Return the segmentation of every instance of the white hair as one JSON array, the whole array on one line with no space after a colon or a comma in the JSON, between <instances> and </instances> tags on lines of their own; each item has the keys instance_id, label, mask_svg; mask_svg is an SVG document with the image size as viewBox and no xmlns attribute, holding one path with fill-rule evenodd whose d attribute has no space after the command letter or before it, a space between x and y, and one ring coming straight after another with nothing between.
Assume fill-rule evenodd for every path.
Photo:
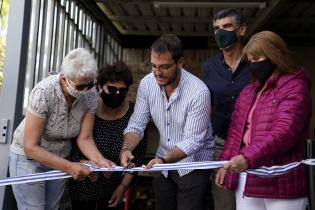
<instances>
[{"instance_id":1,"label":"white hair","mask_svg":"<svg viewBox=\"0 0 315 210\"><path fill-rule=\"evenodd\" d=\"M88 78L95 79L97 76L98 70L97 63L93 56L87 49L81 48L76 48L78 49L71 50L65 57L62 62L61 69L61 73L64 73L63 74L71 79L75 80L83 78Z\"/></svg>"}]
</instances>

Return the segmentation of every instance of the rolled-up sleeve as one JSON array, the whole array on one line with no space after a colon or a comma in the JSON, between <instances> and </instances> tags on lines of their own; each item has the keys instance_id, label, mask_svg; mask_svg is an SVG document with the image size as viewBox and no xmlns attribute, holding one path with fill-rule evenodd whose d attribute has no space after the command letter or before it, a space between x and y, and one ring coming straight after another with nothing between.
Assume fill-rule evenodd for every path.
<instances>
[{"instance_id":1,"label":"rolled-up sleeve","mask_svg":"<svg viewBox=\"0 0 315 210\"><path fill-rule=\"evenodd\" d=\"M197 95L192 102L187 115L186 122L184 128L183 141L182 141L175 145L179 148L188 156L195 152L197 150L204 146L205 143L208 138L212 137L207 135L211 134L208 129L212 129L210 118L211 104L210 106L211 101L210 92L208 91L204 91Z\"/></svg>"},{"instance_id":2,"label":"rolled-up sleeve","mask_svg":"<svg viewBox=\"0 0 315 210\"><path fill-rule=\"evenodd\" d=\"M146 87L146 80L142 80L139 86L137 93L136 101L134 111L130 119L127 127L124 131L124 135L128 133L138 133L142 140L144 133L144 131L150 118L150 112L149 101L147 96Z\"/></svg>"}]
</instances>

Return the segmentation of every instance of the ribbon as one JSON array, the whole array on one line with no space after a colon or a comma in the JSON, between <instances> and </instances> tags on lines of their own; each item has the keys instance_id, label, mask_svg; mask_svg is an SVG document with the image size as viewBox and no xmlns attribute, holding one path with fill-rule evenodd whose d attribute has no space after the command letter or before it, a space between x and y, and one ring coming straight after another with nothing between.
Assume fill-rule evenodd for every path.
<instances>
[{"instance_id":1,"label":"ribbon","mask_svg":"<svg viewBox=\"0 0 315 210\"><path fill-rule=\"evenodd\" d=\"M118 166L113 167L111 171L105 167L96 168L92 165L88 163L84 163L88 167L93 171L97 172L97 171L101 172L116 171L121 172L125 171L128 172L151 171L164 171L169 170L192 169L194 170L199 169L211 169L223 167L227 161L206 161L204 162L174 163L158 164L154 165L151 169L145 170L144 166L131 168L132 169L125 169L124 167ZM31 175L13 177L5 178L0 179L0 186L30 183L34 182L52 180L72 177L67 173L57 170L53 170L48 172L29 174ZM244 172L264 177L278 176L286 173L296 167L302 164L310 165L315 166L315 159L308 159L298 162L294 162L286 165L278 166L266 167L264 166L257 169L249 169Z\"/></svg>"}]
</instances>

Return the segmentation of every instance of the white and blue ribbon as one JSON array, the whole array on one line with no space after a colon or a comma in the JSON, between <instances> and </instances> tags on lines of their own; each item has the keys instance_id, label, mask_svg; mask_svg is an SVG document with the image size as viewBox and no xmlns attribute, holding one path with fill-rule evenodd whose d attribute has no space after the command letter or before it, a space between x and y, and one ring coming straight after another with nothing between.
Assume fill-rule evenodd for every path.
<instances>
[{"instance_id":1,"label":"white and blue ribbon","mask_svg":"<svg viewBox=\"0 0 315 210\"><path fill-rule=\"evenodd\" d=\"M308 160L303 160L299 162L295 162L287 164L288 165L277 166L265 167L265 166L255 169L247 169L246 172L252 174L254 174L260 176L264 176L269 177L282 175L297 167L302 164L311 165L315 166L315 159L306 159Z\"/></svg>"},{"instance_id":2,"label":"white and blue ribbon","mask_svg":"<svg viewBox=\"0 0 315 210\"><path fill-rule=\"evenodd\" d=\"M94 169L93 165L86 163L85 165L94 171L99 171L103 172L112 171L117 171L121 172L125 171L129 172L150 171L164 171L168 170L191 169L195 170L198 169L211 169L223 167L227 161L206 161L204 162L176 163L158 164L154 165L151 169L145 170L144 166L131 168L132 169L125 169L124 167L118 166L113 167L110 171L107 167L95 168ZM0 179L0 186L20 184L30 183L34 182L52 180L67 178L72 177L68 174L57 170L52 171L32 174L29 175L5 178ZM264 166L257 169L250 169L246 170L247 173L268 177L274 176L278 176L286 173L296 167L302 164L311 165L315 166L315 159L308 159L298 162L294 162L286 165L278 166L266 167Z\"/></svg>"}]
</instances>

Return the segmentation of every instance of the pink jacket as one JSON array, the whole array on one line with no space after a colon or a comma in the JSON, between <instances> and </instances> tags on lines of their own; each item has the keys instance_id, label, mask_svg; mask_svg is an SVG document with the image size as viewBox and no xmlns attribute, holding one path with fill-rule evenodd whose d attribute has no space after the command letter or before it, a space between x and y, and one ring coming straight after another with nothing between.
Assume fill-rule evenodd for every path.
<instances>
[{"instance_id":1,"label":"pink jacket","mask_svg":"<svg viewBox=\"0 0 315 210\"><path fill-rule=\"evenodd\" d=\"M304 69L300 68L295 74L284 74L276 75L268 80L266 84L266 88L262 93L253 114L252 124L251 139L250 145L247 147L242 146L242 139L247 115L254 101L258 86L258 82L253 82L246 86L241 92L237 100L232 117L226 143L220 157L221 160L228 160L236 155L241 154L245 157L250 168L256 168L262 166L282 165L297 161L304 159L304 143L308 136L308 131L311 114L310 82L305 73ZM302 197L307 195L307 189L306 166L301 166L283 175L269 178L264 178L248 174L245 187L244 195L252 197L273 198L295 198ZM229 190L235 190L238 182L238 174L234 173L228 173L226 177L226 188Z\"/></svg>"}]
</instances>

